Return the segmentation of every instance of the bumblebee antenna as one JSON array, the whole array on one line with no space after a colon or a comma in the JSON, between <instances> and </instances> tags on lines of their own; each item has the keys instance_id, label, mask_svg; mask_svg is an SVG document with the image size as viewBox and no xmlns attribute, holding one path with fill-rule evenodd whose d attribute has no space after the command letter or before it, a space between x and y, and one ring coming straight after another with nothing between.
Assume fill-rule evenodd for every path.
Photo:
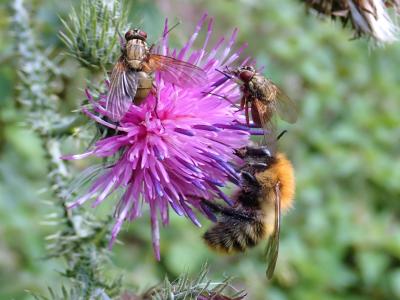
<instances>
[{"instance_id":1,"label":"bumblebee antenna","mask_svg":"<svg viewBox=\"0 0 400 300\"><path fill-rule=\"evenodd\" d=\"M284 130L277 136L276 140L280 140L280 137L281 139L283 135L288 132L286 129Z\"/></svg>"}]
</instances>

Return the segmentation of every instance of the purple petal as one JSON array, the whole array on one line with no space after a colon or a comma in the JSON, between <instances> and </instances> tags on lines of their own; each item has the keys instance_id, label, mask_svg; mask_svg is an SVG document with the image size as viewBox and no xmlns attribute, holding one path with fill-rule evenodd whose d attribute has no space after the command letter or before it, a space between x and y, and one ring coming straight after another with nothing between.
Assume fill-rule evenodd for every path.
<instances>
[{"instance_id":1,"label":"purple petal","mask_svg":"<svg viewBox=\"0 0 400 300\"><path fill-rule=\"evenodd\" d=\"M152 237L152 241L154 254L157 260L160 261L160 242L159 225L156 208L155 209L155 204L152 203L152 201L149 203L150 207L151 221Z\"/></svg>"},{"instance_id":2,"label":"purple petal","mask_svg":"<svg viewBox=\"0 0 400 300\"><path fill-rule=\"evenodd\" d=\"M234 202L232 199L231 199L224 193L219 189L214 189L216 190L219 197L225 201L228 205L233 206Z\"/></svg>"},{"instance_id":3,"label":"purple petal","mask_svg":"<svg viewBox=\"0 0 400 300\"><path fill-rule=\"evenodd\" d=\"M250 130L248 126L236 124L235 125L227 124L214 124L214 126L220 128L224 129L237 130L249 131Z\"/></svg>"},{"instance_id":4,"label":"purple petal","mask_svg":"<svg viewBox=\"0 0 400 300\"><path fill-rule=\"evenodd\" d=\"M192 36L186 44L179 53L177 57L181 61L189 49L193 44L196 39L201 28L204 22L207 17L207 14L205 13L200 20L196 26L195 30Z\"/></svg>"},{"instance_id":5,"label":"purple petal","mask_svg":"<svg viewBox=\"0 0 400 300\"><path fill-rule=\"evenodd\" d=\"M199 227L201 227L201 224L196 217L192 209L187 205L185 200L182 197L180 201L182 207L183 207L186 214L193 223L194 224Z\"/></svg>"},{"instance_id":6,"label":"purple petal","mask_svg":"<svg viewBox=\"0 0 400 300\"><path fill-rule=\"evenodd\" d=\"M218 128L211 125L197 124L198 125L193 125L192 128L202 130L217 132L221 130L219 129Z\"/></svg>"},{"instance_id":7,"label":"purple petal","mask_svg":"<svg viewBox=\"0 0 400 300\"><path fill-rule=\"evenodd\" d=\"M195 133L192 131L187 129L179 128L175 128L174 131L188 136L195 136Z\"/></svg>"},{"instance_id":8,"label":"purple petal","mask_svg":"<svg viewBox=\"0 0 400 300\"><path fill-rule=\"evenodd\" d=\"M255 135L260 136L266 134L266 130L259 128L261 129L253 128L250 130L250 134L252 135Z\"/></svg>"}]
</instances>

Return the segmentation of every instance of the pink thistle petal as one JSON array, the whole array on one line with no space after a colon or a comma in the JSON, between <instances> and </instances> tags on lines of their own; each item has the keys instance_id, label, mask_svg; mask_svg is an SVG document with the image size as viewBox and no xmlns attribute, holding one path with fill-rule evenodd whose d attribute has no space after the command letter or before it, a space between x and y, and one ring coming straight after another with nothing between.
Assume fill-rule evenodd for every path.
<instances>
[{"instance_id":1,"label":"pink thistle petal","mask_svg":"<svg viewBox=\"0 0 400 300\"><path fill-rule=\"evenodd\" d=\"M182 48L177 57L179 60L183 60L183 59L185 55L189 49L193 44L197 37L200 31L203 24L207 17L207 14L204 14L196 26L195 30L193 34L184 47Z\"/></svg>"}]
</instances>

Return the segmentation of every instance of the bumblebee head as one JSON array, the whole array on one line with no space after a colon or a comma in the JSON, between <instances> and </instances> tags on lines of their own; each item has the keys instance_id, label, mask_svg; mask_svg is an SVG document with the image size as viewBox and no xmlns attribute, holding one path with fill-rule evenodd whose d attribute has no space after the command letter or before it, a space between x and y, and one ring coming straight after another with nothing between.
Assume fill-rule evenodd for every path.
<instances>
[{"instance_id":1,"label":"bumblebee head","mask_svg":"<svg viewBox=\"0 0 400 300\"><path fill-rule=\"evenodd\" d=\"M269 168L274 161L274 157L268 147L264 146L249 146L241 148L235 150L235 155L244 160L244 163L240 169L241 170L247 171L253 174L257 172L263 171Z\"/></svg>"},{"instance_id":2,"label":"bumblebee head","mask_svg":"<svg viewBox=\"0 0 400 300\"><path fill-rule=\"evenodd\" d=\"M235 155L236 155L240 158L244 159L249 158L260 159L264 159L272 157L271 151L265 146L247 146L235 150Z\"/></svg>"}]
</instances>

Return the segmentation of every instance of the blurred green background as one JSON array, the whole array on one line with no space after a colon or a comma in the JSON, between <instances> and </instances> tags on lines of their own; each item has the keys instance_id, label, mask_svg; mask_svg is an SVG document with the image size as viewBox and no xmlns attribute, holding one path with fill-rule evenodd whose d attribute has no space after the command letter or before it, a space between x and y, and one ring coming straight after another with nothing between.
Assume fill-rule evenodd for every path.
<instances>
[{"instance_id":1,"label":"blurred green background","mask_svg":"<svg viewBox=\"0 0 400 300\"><path fill-rule=\"evenodd\" d=\"M400 299L400 85L400 43L376 49L364 40L349 41L352 33L329 21L322 21L306 13L300 1L291 0L271 1L252 0L186 1L171 0L147 1L133 1L130 17L131 24L141 24L152 36L159 37L165 16L182 20L184 25L174 31L176 41L183 43L204 11L215 17L214 40L231 32L234 27L239 27L239 42L249 42L247 53L253 55L260 65L265 65L265 73L282 87L301 107L298 123L292 125L280 145L294 163L297 177L296 205L283 219L279 259L274 279L270 283L265 279L264 244L243 254L226 257L212 253L202 244L201 234L209 225L205 220L203 229L194 228L186 219L173 216L170 227L161 230L161 262L157 264L152 255L148 216L123 228L120 237L123 244L114 245L112 259L116 266L108 271L112 277L122 275L125 288L144 290L161 280L166 274L173 278L186 269L194 275L205 261L209 261L212 279L221 279L223 275L235 276L235 285L248 291L248 299ZM48 285L58 287L64 279L57 273L63 269L63 263L56 260L44 260L46 243L45 236L54 230L41 222L52 209L41 202L51 198L40 191L46 187L46 167L39 139L23 125L24 115L16 101L16 74L9 2L0 2L0 265L0 299L30 299L24 290L45 291ZM65 16L79 1L36 1L30 6L35 22L35 29L44 46L55 48L54 53L63 53L64 47L56 35L61 28L59 16ZM66 58L64 63L67 72L73 77L64 82L62 106L67 112L75 108L84 97L85 73L72 59ZM107 207L95 213L103 215ZM108 212L114 205L108 201Z\"/></svg>"}]
</instances>

